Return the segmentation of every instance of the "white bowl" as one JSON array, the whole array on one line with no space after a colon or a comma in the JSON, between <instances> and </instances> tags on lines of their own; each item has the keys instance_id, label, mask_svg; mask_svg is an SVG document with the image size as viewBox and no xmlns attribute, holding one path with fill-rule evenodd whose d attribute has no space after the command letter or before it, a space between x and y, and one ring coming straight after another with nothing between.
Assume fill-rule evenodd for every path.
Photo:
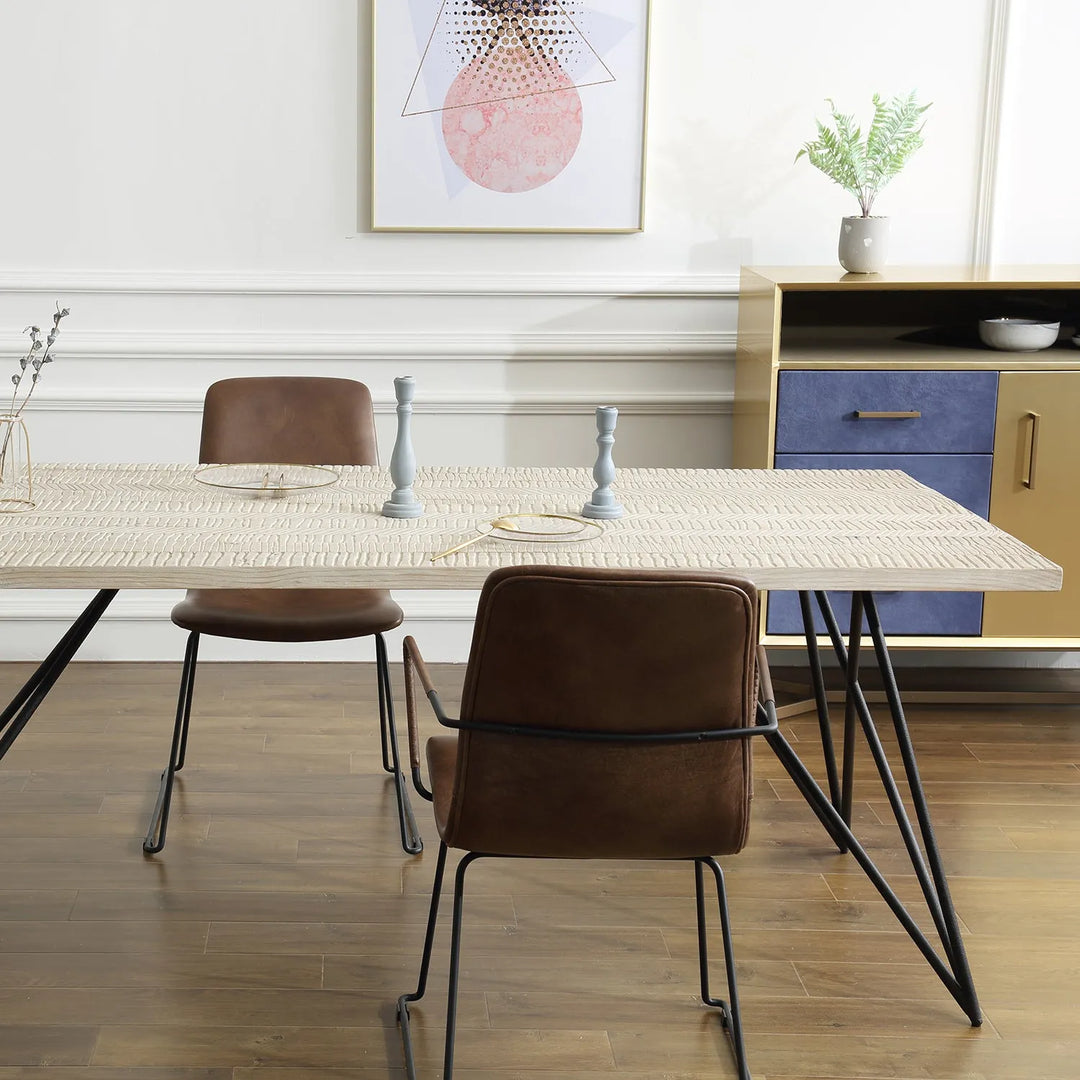
<instances>
[{"instance_id":1,"label":"white bowl","mask_svg":"<svg viewBox=\"0 0 1080 1080\"><path fill-rule=\"evenodd\" d=\"M985 344L998 350L1027 352L1036 351L1049 347L1057 340L1060 328L1060 322L1042 322L1030 319L1005 318L981 319L978 326L979 339Z\"/></svg>"}]
</instances>

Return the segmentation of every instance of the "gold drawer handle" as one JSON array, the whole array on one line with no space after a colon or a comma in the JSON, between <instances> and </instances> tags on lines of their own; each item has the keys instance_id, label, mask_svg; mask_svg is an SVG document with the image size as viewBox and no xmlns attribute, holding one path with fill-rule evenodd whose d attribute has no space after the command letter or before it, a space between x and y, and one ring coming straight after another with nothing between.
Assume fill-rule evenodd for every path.
<instances>
[{"instance_id":1,"label":"gold drawer handle","mask_svg":"<svg viewBox=\"0 0 1080 1080\"><path fill-rule=\"evenodd\" d=\"M1034 490L1041 415L1033 411L1028 411L1023 418L1031 421L1030 436L1028 447L1026 474L1021 485L1030 490Z\"/></svg>"},{"instance_id":2,"label":"gold drawer handle","mask_svg":"<svg viewBox=\"0 0 1080 1080\"><path fill-rule=\"evenodd\" d=\"M881 411L855 410L854 415L856 419L912 419L921 418L921 412L917 410L903 411Z\"/></svg>"}]
</instances>

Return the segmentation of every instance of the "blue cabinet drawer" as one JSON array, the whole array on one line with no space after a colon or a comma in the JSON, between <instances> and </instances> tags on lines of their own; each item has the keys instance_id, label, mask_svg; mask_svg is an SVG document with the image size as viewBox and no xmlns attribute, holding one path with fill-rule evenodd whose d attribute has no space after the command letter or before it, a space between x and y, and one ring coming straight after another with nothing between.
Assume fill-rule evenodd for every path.
<instances>
[{"instance_id":1,"label":"blue cabinet drawer","mask_svg":"<svg viewBox=\"0 0 1080 1080\"><path fill-rule=\"evenodd\" d=\"M992 459L991 454L776 454L776 468L873 468L900 469L984 518L988 516ZM981 632L983 595L979 593L909 592L881 594L875 596L883 628L888 635L978 636ZM766 630L768 634L802 635L803 627L797 593L769 592ZM850 604L848 594L829 594L842 629L846 635ZM814 604L818 633L824 632L824 625Z\"/></svg>"},{"instance_id":2,"label":"blue cabinet drawer","mask_svg":"<svg viewBox=\"0 0 1080 1080\"><path fill-rule=\"evenodd\" d=\"M910 453L991 454L993 449L998 372L978 371L785 370L779 373L775 453ZM856 415L868 412L918 412L917 418L875 418Z\"/></svg>"},{"instance_id":3,"label":"blue cabinet drawer","mask_svg":"<svg viewBox=\"0 0 1080 1080\"><path fill-rule=\"evenodd\" d=\"M977 636L981 634L983 597L980 593L905 592L901 593L875 593L874 597L883 629L887 638L905 635L952 636ZM769 592L765 632L772 635L804 635L798 594L789 592ZM850 594L829 592L828 596L842 633L847 636L850 616ZM814 600L812 604L817 634L825 634L825 626Z\"/></svg>"}]
</instances>

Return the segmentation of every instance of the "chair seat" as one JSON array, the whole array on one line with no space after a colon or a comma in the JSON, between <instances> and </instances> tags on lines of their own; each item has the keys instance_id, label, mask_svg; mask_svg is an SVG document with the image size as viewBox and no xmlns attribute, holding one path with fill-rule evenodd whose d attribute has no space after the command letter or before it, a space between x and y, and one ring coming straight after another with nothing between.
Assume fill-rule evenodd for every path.
<instances>
[{"instance_id":1,"label":"chair seat","mask_svg":"<svg viewBox=\"0 0 1080 1080\"><path fill-rule=\"evenodd\" d=\"M171 613L172 621L181 628L207 635L248 640L292 642L337 640L371 635L393 629L403 621L403 612L387 590L285 589L201 589L188 591L186 598L174 607Z\"/></svg>"}]
</instances>

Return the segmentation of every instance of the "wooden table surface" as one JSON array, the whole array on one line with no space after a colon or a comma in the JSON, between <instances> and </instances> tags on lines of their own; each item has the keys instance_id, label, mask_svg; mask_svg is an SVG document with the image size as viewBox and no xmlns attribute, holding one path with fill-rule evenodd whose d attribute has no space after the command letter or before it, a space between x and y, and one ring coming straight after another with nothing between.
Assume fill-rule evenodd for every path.
<instances>
[{"instance_id":1,"label":"wooden table surface","mask_svg":"<svg viewBox=\"0 0 1080 1080\"><path fill-rule=\"evenodd\" d=\"M0 586L30 588L341 587L421 588L478 588L492 569L513 563L729 570L745 574L760 587L796 589L1036 591L1060 589L1061 569L1013 537L899 471L791 470L619 469L614 490L627 511L591 540L543 544L486 538L460 552L432 564L431 555L475 534L477 526L501 514L518 512L579 513L595 486L586 468L440 467L419 469L414 489L426 512L412 521L384 518L378 513L393 487L386 468L341 466L337 484L269 499L196 483L193 464L52 464L34 468L35 510L0 516Z\"/></svg>"}]
</instances>

